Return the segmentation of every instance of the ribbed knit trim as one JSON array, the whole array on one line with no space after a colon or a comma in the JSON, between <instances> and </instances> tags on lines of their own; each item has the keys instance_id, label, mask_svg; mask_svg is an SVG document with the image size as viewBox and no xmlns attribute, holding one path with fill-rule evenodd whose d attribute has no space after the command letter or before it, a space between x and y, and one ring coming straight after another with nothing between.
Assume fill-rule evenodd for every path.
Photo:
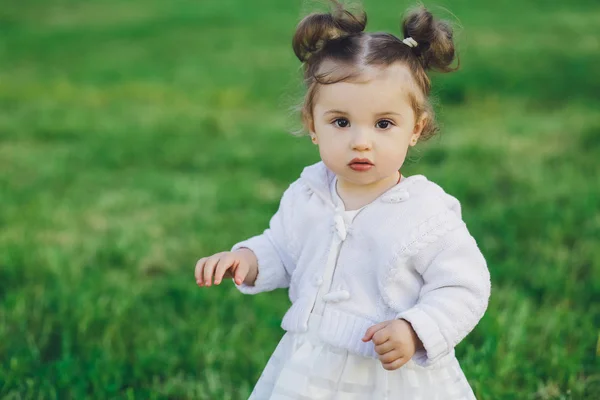
<instances>
[{"instance_id":1,"label":"ribbed knit trim","mask_svg":"<svg viewBox=\"0 0 600 400\"><path fill-rule=\"evenodd\" d=\"M412 308L397 314L396 319L404 319L410 322L417 335L423 344L425 351L418 352L413 356L413 360L420 365L429 365L435 362L440 358L447 354L451 349L448 345L437 324L432 318L423 311L417 307Z\"/></svg>"},{"instance_id":2,"label":"ribbed knit trim","mask_svg":"<svg viewBox=\"0 0 600 400\"><path fill-rule=\"evenodd\" d=\"M243 248L248 248L252 250L256 256L258 261L258 273L254 287L243 283L238 285L232 280L235 286L244 294L256 294L261 292L273 290L277 288L285 287L288 285L287 274L278 254L274 247L266 235L258 235L236 244L232 247L231 252Z\"/></svg>"},{"instance_id":3,"label":"ribbed knit trim","mask_svg":"<svg viewBox=\"0 0 600 400\"><path fill-rule=\"evenodd\" d=\"M368 328L378 323L369 319L347 313L333 308L329 305L324 311L321 325L319 329L319 336L325 342L333 346L345 349L354 354L367 357L378 359L378 355L375 351L373 341L365 342L361 340L364 336ZM284 330L292 332L306 332L308 328L308 318L310 314L310 303L303 298L295 302L285 315L281 325Z\"/></svg>"},{"instance_id":4,"label":"ribbed knit trim","mask_svg":"<svg viewBox=\"0 0 600 400\"><path fill-rule=\"evenodd\" d=\"M331 308L325 308L323 321L319 330L319 334L322 340L332 345L346 349L351 352L365 357L378 358L378 354L375 352L373 341L363 342L362 339L369 328L378 322Z\"/></svg>"},{"instance_id":5,"label":"ribbed knit trim","mask_svg":"<svg viewBox=\"0 0 600 400\"><path fill-rule=\"evenodd\" d=\"M308 329L308 318L312 305L310 298L302 297L296 300L288 310L284 316L281 325L284 330L292 332L306 332Z\"/></svg>"}]
</instances>

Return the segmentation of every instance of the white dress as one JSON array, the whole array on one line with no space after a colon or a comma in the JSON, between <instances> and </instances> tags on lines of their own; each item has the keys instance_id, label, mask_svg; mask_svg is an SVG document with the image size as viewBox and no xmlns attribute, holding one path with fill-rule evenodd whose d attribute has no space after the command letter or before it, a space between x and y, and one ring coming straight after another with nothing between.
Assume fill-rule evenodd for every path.
<instances>
[{"instance_id":1,"label":"white dress","mask_svg":"<svg viewBox=\"0 0 600 400\"><path fill-rule=\"evenodd\" d=\"M322 297L328 291L335 269L335 259L330 258L308 322L308 331L303 333L286 332L273 352L251 394L249 400L312 400L316 399L339 400L391 400L395 399L418 400L471 400L476 398L455 357L445 364L422 368L411 359L401 368L391 371L385 370L379 360L354 354L344 349L329 345L321 340L317 334L322 315L324 304ZM337 179L334 179L331 188L332 197L343 212L344 222L347 228L362 209L349 211L344 211L344 205L336 190Z\"/></svg>"}]
</instances>

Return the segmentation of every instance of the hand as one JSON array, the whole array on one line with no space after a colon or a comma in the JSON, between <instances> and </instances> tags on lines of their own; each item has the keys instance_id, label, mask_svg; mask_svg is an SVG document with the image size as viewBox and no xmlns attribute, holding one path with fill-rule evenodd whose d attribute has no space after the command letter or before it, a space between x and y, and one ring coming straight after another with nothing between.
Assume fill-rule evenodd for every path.
<instances>
[{"instance_id":1,"label":"hand","mask_svg":"<svg viewBox=\"0 0 600 400\"><path fill-rule=\"evenodd\" d=\"M362 340L366 342L372 339L375 346L375 351L379 354L379 358L385 370L394 370L400 368L410 360L417 350L422 349L423 345L409 322L402 319L396 319L382 322L372 326L367 330Z\"/></svg>"},{"instance_id":2,"label":"hand","mask_svg":"<svg viewBox=\"0 0 600 400\"><path fill-rule=\"evenodd\" d=\"M243 248L233 252L221 252L205 258L201 258L196 264L195 271L195 275L196 281L199 286L211 286L214 273L214 282L216 286L225 278L233 278L238 285L245 281L247 277L250 283L255 281L257 272L257 262L254 254L250 249Z\"/></svg>"}]
</instances>

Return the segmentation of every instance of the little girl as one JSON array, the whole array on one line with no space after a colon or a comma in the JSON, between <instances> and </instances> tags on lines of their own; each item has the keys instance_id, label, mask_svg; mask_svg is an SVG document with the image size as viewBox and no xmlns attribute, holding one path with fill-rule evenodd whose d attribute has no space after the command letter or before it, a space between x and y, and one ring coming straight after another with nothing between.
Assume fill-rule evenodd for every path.
<instances>
[{"instance_id":1,"label":"little girl","mask_svg":"<svg viewBox=\"0 0 600 400\"><path fill-rule=\"evenodd\" d=\"M287 287L292 304L281 322L285 333L268 362L249 399L336 399L340 400L373 399L472 399L476 398L455 357L454 347L476 326L487 308L491 287L486 261L462 219L460 202L423 175L404 176L400 172L409 146L432 136L437 130L428 97L430 90L429 70L449 72L455 56L452 31L447 23L436 20L421 6L406 15L401 39L389 33L365 33L366 14L352 14L334 0L332 14L310 14L299 23L293 41L293 50L303 64L307 91L302 111L303 123L320 153L321 161L304 169L299 178L284 192L279 207L265 232L234 245L232 250L198 260L194 274L200 287L220 283L223 278L231 278L242 293L253 294Z\"/></svg>"}]
</instances>

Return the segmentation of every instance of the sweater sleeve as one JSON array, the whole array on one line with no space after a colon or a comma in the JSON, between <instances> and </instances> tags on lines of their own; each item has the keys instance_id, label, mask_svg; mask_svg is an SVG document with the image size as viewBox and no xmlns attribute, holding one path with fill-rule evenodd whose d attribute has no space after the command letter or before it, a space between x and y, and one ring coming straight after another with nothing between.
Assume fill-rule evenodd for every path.
<instances>
[{"instance_id":1,"label":"sweater sleeve","mask_svg":"<svg viewBox=\"0 0 600 400\"><path fill-rule=\"evenodd\" d=\"M472 331L482 317L487 308L491 290L490 274L485 260L474 239L470 234L464 222L454 214L455 222L446 221L447 226L452 226L412 257L414 265L423 280L417 303L411 308L397 314L395 318L407 320L411 324L417 335L423 343L424 349L418 351L412 358L418 365L425 366L430 365L449 353L466 335Z\"/></svg>"},{"instance_id":2,"label":"sweater sleeve","mask_svg":"<svg viewBox=\"0 0 600 400\"><path fill-rule=\"evenodd\" d=\"M295 268L296 261L292 250L294 238L291 228L294 208L293 203L297 184L293 183L284 193L280 202L279 208L270 220L269 226L263 233L233 245L231 252L243 248L247 248L253 251L258 261L258 274L254 286L243 283L239 285L232 281L239 291L245 294L255 294L281 288L289 287L292 272Z\"/></svg>"}]
</instances>

